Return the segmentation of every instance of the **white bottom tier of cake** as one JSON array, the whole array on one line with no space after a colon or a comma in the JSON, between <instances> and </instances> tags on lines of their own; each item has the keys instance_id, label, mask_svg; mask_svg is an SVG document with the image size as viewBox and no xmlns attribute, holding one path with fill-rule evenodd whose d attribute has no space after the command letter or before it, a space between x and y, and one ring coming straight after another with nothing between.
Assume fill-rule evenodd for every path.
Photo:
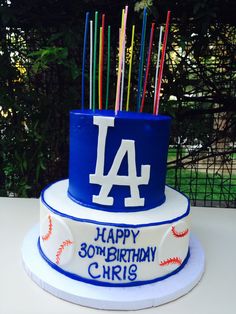
<instances>
[{"instance_id":1,"label":"white bottom tier of cake","mask_svg":"<svg viewBox=\"0 0 236 314\"><path fill-rule=\"evenodd\" d=\"M190 238L190 256L188 262L183 269L176 274L164 280L150 284L132 287L108 287L96 286L75 280L63 275L52 268L48 264L42 257L39 252L37 245L39 234L39 226L37 225L29 231L24 240L22 250L23 263L26 271L32 280L38 284L41 288L58 297L67 301L85 306L102 309L115 310L134 310L147 308L157 306L169 302L178 298L189 292L199 281L204 271L204 267L205 261L204 252L198 240L192 234Z\"/></svg>"},{"instance_id":2,"label":"white bottom tier of cake","mask_svg":"<svg viewBox=\"0 0 236 314\"><path fill-rule=\"evenodd\" d=\"M185 267L191 254L189 247L190 226L189 217L190 209L189 200L182 194L166 186L166 202L160 206L149 210L134 212L111 212L92 209L80 205L71 200L67 195L68 179L54 183L42 192L40 203L40 228L38 248L43 259L55 270L72 279L95 285L114 287L125 287L138 286L160 281L175 274Z\"/></svg>"}]
</instances>

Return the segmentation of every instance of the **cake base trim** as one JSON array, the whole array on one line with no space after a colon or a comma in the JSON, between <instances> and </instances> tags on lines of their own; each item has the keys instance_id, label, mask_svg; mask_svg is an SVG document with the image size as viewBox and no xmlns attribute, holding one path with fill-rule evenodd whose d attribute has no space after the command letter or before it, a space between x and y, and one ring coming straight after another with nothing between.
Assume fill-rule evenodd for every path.
<instances>
[{"instance_id":1,"label":"cake base trim","mask_svg":"<svg viewBox=\"0 0 236 314\"><path fill-rule=\"evenodd\" d=\"M200 280L204 272L205 262L205 257L203 249L197 238L191 234L190 243L190 247L191 255L185 267L175 275L168 278L162 281L146 285L135 287L118 287L114 288L97 286L73 280L63 275L51 268L41 256L37 248L37 244L39 233L39 227L37 224L29 231L24 240L22 248L22 253L23 263L25 270L31 279L43 289L56 296L67 301L77 304L94 308L112 310L135 310L153 307L172 301L188 293Z\"/></svg>"},{"instance_id":2,"label":"cake base trim","mask_svg":"<svg viewBox=\"0 0 236 314\"><path fill-rule=\"evenodd\" d=\"M63 269L56 264L51 261L50 260L44 253L41 247L40 242L40 238L38 238L38 240L37 244L39 252L41 256L48 264L48 265L56 271L74 280L79 281L98 286L115 287L129 287L145 285L161 281L167 279L167 278L176 274L184 268L188 261L190 257L190 248L188 251L186 258L181 262L179 267L173 271L163 276L152 279L151 280L137 281L125 283L115 283L103 282L91 279L85 278L74 273L69 272ZM168 261L171 263L174 261Z\"/></svg>"}]
</instances>

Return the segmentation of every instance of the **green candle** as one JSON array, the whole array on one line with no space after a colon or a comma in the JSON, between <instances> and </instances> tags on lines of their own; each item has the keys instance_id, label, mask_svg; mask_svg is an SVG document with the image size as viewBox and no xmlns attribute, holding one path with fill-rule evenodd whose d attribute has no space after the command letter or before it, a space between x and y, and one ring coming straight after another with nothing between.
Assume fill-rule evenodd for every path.
<instances>
[{"instance_id":1,"label":"green candle","mask_svg":"<svg viewBox=\"0 0 236 314\"><path fill-rule=\"evenodd\" d=\"M106 109L108 109L108 105L109 91L109 87L110 71L110 24L108 27L108 44L107 61L107 74L106 91Z\"/></svg>"},{"instance_id":2,"label":"green candle","mask_svg":"<svg viewBox=\"0 0 236 314\"><path fill-rule=\"evenodd\" d=\"M97 53L96 55L97 41L97 33L98 17L98 13L96 10L95 14L95 18L94 33L94 48L93 65L93 110L95 110L96 98L96 59Z\"/></svg>"}]
</instances>

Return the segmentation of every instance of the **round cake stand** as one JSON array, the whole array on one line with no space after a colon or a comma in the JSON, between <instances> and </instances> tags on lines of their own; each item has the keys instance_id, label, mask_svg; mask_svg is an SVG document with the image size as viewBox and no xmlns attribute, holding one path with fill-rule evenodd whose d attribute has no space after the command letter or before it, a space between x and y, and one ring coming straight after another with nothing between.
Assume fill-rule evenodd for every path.
<instances>
[{"instance_id":1,"label":"round cake stand","mask_svg":"<svg viewBox=\"0 0 236 314\"><path fill-rule=\"evenodd\" d=\"M39 227L37 224L29 231L24 240L22 248L22 254L24 267L27 273L33 281L37 283L43 289L60 298L70 302L94 308L113 310L134 310L157 306L171 301L182 296L191 290L199 281L204 271L205 259L204 252L201 245L195 236L191 234L190 241L190 257L188 262L184 268L176 274L162 281L146 285L131 287L106 287L96 286L73 280L59 273L49 266L42 258L38 250L37 244L39 233Z\"/></svg>"}]
</instances>

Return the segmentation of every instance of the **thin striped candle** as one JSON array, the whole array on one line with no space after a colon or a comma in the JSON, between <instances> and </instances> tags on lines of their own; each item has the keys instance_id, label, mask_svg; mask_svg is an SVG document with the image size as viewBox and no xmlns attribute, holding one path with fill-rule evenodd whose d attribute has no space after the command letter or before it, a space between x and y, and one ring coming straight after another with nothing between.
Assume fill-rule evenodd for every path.
<instances>
[{"instance_id":1,"label":"thin striped candle","mask_svg":"<svg viewBox=\"0 0 236 314\"><path fill-rule=\"evenodd\" d=\"M132 28L132 36L131 40L130 55L129 64L128 81L127 96L126 107L126 111L130 110L129 109L130 92L131 73L132 69L133 50L134 42L135 25L133 25Z\"/></svg>"},{"instance_id":2,"label":"thin striped candle","mask_svg":"<svg viewBox=\"0 0 236 314\"><path fill-rule=\"evenodd\" d=\"M145 41L146 29L147 11L146 6L144 9L143 16L142 33L141 38L140 55L139 59L140 59L139 65L138 82L137 102L137 110L138 112L140 108L141 96L142 77L143 69L143 63L144 55Z\"/></svg>"},{"instance_id":3,"label":"thin striped candle","mask_svg":"<svg viewBox=\"0 0 236 314\"><path fill-rule=\"evenodd\" d=\"M159 74L158 78L158 82L156 98L155 103L154 110L154 114L157 115L158 115L159 108L160 94L161 86L163 71L165 56L167 40L169 27L170 13L170 11L168 11L167 16L165 30L163 44L162 53L161 57Z\"/></svg>"},{"instance_id":4,"label":"thin striped candle","mask_svg":"<svg viewBox=\"0 0 236 314\"><path fill-rule=\"evenodd\" d=\"M105 14L103 14L102 17L102 26L101 43L101 63L100 80L100 109L104 108L103 107L103 76L103 72L104 56L104 37L105 21Z\"/></svg>"},{"instance_id":5,"label":"thin striped candle","mask_svg":"<svg viewBox=\"0 0 236 314\"><path fill-rule=\"evenodd\" d=\"M154 31L155 23L152 23L150 34L149 46L147 62L145 77L144 85L143 90L142 101L140 111L141 113L143 110L145 101L146 91L148 76L150 67L151 57L152 50L153 40Z\"/></svg>"},{"instance_id":6,"label":"thin striped candle","mask_svg":"<svg viewBox=\"0 0 236 314\"><path fill-rule=\"evenodd\" d=\"M95 14L95 18L94 33L94 41L93 58L93 110L95 110L96 104L96 72L96 68L97 46L97 33L98 17L98 13L96 10Z\"/></svg>"},{"instance_id":7,"label":"thin striped candle","mask_svg":"<svg viewBox=\"0 0 236 314\"><path fill-rule=\"evenodd\" d=\"M92 70L93 66L92 68L93 58L93 22L91 19L90 24L90 91L89 108L91 111L92 107L92 87L93 75Z\"/></svg>"},{"instance_id":8,"label":"thin striped candle","mask_svg":"<svg viewBox=\"0 0 236 314\"><path fill-rule=\"evenodd\" d=\"M157 61L156 66L155 81L154 94L153 109L155 105L156 95L157 86L158 76L159 68L160 56L161 46L162 38L163 26L161 26L160 29L159 37L158 50Z\"/></svg>"},{"instance_id":9,"label":"thin striped candle","mask_svg":"<svg viewBox=\"0 0 236 314\"><path fill-rule=\"evenodd\" d=\"M111 28L109 24L108 29L108 41L107 50L108 48L107 55L107 72L106 89L106 109L108 109L109 90L110 73L110 34Z\"/></svg>"},{"instance_id":10,"label":"thin striped candle","mask_svg":"<svg viewBox=\"0 0 236 314\"><path fill-rule=\"evenodd\" d=\"M121 87L120 102L120 109L122 112L123 108L123 100L124 90L124 86L125 70L125 61L126 53L125 53L126 51L124 46L123 56L122 65L122 76ZM125 47L125 44L124 45Z\"/></svg>"},{"instance_id":11,"label":"thin striped candle","mask_svg":"<svg viewBox=\"0 0 236 314\"><path fill-rule=\"evenodd\" d=\"M101 87L100 89L101 83L101 70L102 54L102 27L100 27L99 38L99 68L98 72L99 70L98 77L98 92L99 106L100 111L101 109L101 103L102 99L101 94Z\"/></svg>"},{"instance_id":12,"label":"thin striped candle","mask_svg":"<svg viewBox=\"0 0 236 314\"><path fill-rule=\"evenodd\" d=\"M84 110L85 91L85 72L86 54L86 46L87 38L88 28L89 16L89 12L86 13L85 26L84 35L83 52L82 69L82 82L81 87L82 91L81 98L81 102L82 110Z\"/></svg>"},{"instance_id":13,"label":"thin striped candle","mask_svg":"<svg viewBox=\"0 0 236 314\"><path fill-rule=\"evenodd\" d=\"M122 51L123 55L122 63L121 68L121 83L120 98L119 110L122 110L122 103L123 101L122 96L124 84L124 69L123 71L124 67L124 51ZM122 16L121 27L121 29L124 23L124 19L125 11L123 8L122 12ZM120 34L121 36L121 31ZM123 50L123 47L122 48Z\"/></svg>"},{"instance_id":14,"label":"thin striped candle","mask_svg":"<svg viewBox=\"0 0 236 314\"><path fill-rule=\"evenodd\" d=\"M124 45L125 32L126 28L127 17L128 11L128 6L125 7L124 24L121 30L121 32L119 50L119 63L117 79L116 94L115 108L115 112L117 113L119 109L120 92L121 74L121 69L123 57L123 52L124 50L122 49Z\"/></svg>"}]
</instances>

